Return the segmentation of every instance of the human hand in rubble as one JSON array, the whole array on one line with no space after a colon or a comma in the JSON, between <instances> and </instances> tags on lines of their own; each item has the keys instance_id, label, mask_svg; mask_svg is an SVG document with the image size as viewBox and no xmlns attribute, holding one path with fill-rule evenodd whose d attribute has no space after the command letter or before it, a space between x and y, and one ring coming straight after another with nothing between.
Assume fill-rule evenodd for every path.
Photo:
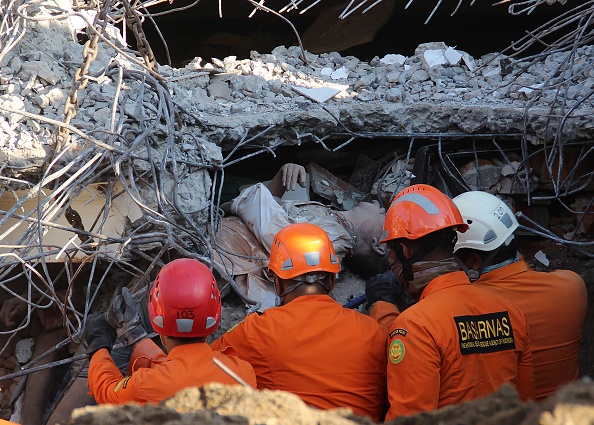
<instances>
[{"instance_id":1,"label":"human hand in rubble","mask_svg":"<svg viewBox=\"0 0 594 425\"><path fill-rule=\"evenodd\" d=\"M116 331L107 321L104 313L96 313L89 316L87 319L84 335L84 342L86 346L86 354L90 357L101 348L105 348L111 352L112 347L116 339Z\"/></svg>"},{"instance_id":2,"label":"human hand in rubble","mask_svg":"<svg viewBox=\"0 0 594 425\"><path fill-rule=\"evenodd\" d=\"M366 283L365 291L367 300L367 306L369 307L378 301L385 301L397 305L403 291L397 279L394 275L391 270L389 270L374 276Z\"/></svg>"},{"instance_id":3,"label":"human hand in rubble","mask_svg":"<svg viewBox=\"0 0 594 425\"><path fill-rule=\"evenodd\" d=\"M290 191L296 190L298 183L301 187L305 187L306 183L306 172L304 167L300 165L292 163L288 163L283 165L279 171L282 175L282 184L287 191L292 190Z\"/></svg>"},{"instance_id":4,"label":"human hand in rubble","mask_svg":"<svg viewBox=\"0 0 594 425\"><path fill-rule=\"evenodd\" d=\"M116 296L112 304L106 314L106 319L108 323L116 329L118 336L125 348L146 337L147 333L142 325L140 316L137 309L135 300L127 287L123 287L121 295Z\"/></svg>"},{"instance_id":5,"label":"human hand in rubble","mask_svg":"<svg viewBox=\"0 0 594 425\"><path fill-rule=\"evenodd\" d=\"M285 191L291 191L296 189L298 184L302 187L306 187L306 178L307 174L304 167L300 165L292 163L287 163L282 166L272 180L267 185L267 187L274 197L282 197Z\"/></svg>"},{"instance_id":6,"label":"human hand in rubble","mask_svg":"<svg viewBox=\"0 0 594 425\"><path fill-rule=\"evenodd\" d=\"M18 321L23 318L26 312L27 308L27 303L19 298L15 297L4 302L0 311L0 323L6 326L15 326L15 318Z\"/></svg>"}]
</instances>

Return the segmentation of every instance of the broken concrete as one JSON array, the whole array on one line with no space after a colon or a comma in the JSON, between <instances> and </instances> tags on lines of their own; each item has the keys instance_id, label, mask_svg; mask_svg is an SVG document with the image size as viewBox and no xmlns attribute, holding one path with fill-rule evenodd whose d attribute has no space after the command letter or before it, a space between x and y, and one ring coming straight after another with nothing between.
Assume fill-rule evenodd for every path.
<instances>
[{"instance_id":1,"label":"broken concrete","mask_svg":"<svg viewBox=\"0 0 594 425\"><path fill-rule=\"evenodd\" d=\"M227 151L246 138L269 128L257 141L271 147L280 143L295 144L341 133L344 125L353 132L403 133L522 134L525 130L537 144L554 138L560 118L573 106L577 108L565 122L559 133L568 140L591 139L593 131L586 118L592 111L592 99L583 99L583 92L594 86L594 78L583 68L590 65L594 46L577 48L574 64L576 77L565 106L555 105L556 92L542 89L542 82L554 78L554 71L568 56L562 52L549 55L545 66L530 66L520 78L503 72L499 64L504 60L519 69L524 63L493 55L477 59L442 43L420 45L412 57L390 54L367 63L335 53L307 54L304 63L297 47L278 47L269 54L252 53L251 59L238 60L233 57L207 62L197 58L181 70L159 65L160 83L168 92L138 79L138 59L100 42L97 57L91 64L89 73L93 78L87 87L78 91L78 112L70 124L96 140L106 141L117 150L123 141L110 139L108 133L119 120L139 121L138 108L164 101L172 102L170 113L176 114L176 129L158 122L152 131L192 143L213 144ZM48 152L52 150L56 121L63 120L63 107L72 86L72 75L83 56L83 46L73 41L76 30L69 19L58 21L49 17L47 6L40 5L27 12L34 17L47 16L43 25L33 25L18 45L6 53L1 62L0 109L4 117L0 156L5 165L3 173L14 178L39 176ZM293 85L305 88L324 87L333 82L350 87L321 106L291 89ZM72 134L72 145L60 160L65 162L79 155L92 145L79 134ZM121 47L122 40L113 36L118 32L111 27L110 42ZM123 86L119 84L117 67L123 70ZM48 44L50 48L39 51L36 46Z\"/></svg>"},{"instance_id":2,"label":"broken concrete","mask_svg":"<svg viewBox=\"0 0 594 425\"><path fill-rule=\"evenodd\" d=\"M39 20L23 20L27 27L22 40L0 54L0 186L3 208L15 216L0 216L1 249L32 262L62 260L70 267L72 260L99 258L110 266L95 280L120 283L121 276L108 269L111 265L138 266L121 260L142 259L159 264L160 258L155 252L166 246L182 253L211 257L211 241L205 229L216 212L212 175L230 165L233 149L261 147L267 153L282 145L317 144L329 150L330 142L347 143L351 137L407 139L430 134L434 141L443 136L485 136L524 138L535 145L563 140L592 142L593 46L578 47L567 71L572 76L571 85L559 102L559 68L570 56L560 51L534 64L493 54L475 58L444 43L421 44L412 56L406 57L395 52L366 62L334 52L315 55L307 52L303 61L299 48L279 46L270 53L252 52L250 59L224 58L207 61L197 57L182 69L159 65L155 73L144 68L138 56L125 48L116 28L108 26L99 46L97 58L90 62L88 84L77 92L77 113L68 124L69 141L56 144L56 130L64 121L64 106L72 95L73 77L83 61L84 47L75 40L78 33L94 20L94 11L58 20L59 14L73 11L67 1L26 4L26 15ZM526 195L515 174L522 159L510 157L511 163L480 164L466 183L472 184L488 164L490 179L480 177L480 187L503 193ZM411 183L413 162L399 158L376 184L385 198ZM531 157L531 173L538 175L530 188L553 188L555 166ZM562 178L592 172L583 156L563 157ZM1 382L0 407L7 418L14 404L8 395L16 393L21 378ZM226 300L221 333L245 317L245 309ZM364 282L353 278L348 285L337 286L336 298L340 303L364 290ZM293 89L311 90L339 86L342 91L320 103ZM67 204L81 213L84 231L67 221L62 213ZM0 358L3 376L20 370L17 359L9 355ZM574 237L575 223L559 218L556 230L566 237ZM148 285L152 268L146 265L135 270L139 286ZM114 224L101 211L128 209ZM78 250L84 232L98 244ZM575 208L586 212L588 197L576 199ZM51 238L56 231L64 231L68 245ZM73 341L80 341L80 323L73 323ZM124 194L118 199L102 195L102 189ZM591 232L591 220L585 219L581 231ZM99 183L99 190L87 196L92 185ZM23 220L18 229L12 219ZM110 296L113 286L102 288ZM577 174L571 164L582 167ZM8 345L8 352L21 336Z\"/></svg>"},{"instance_id":3,"label":"broken concrete","mask_svg":"<svg viewBox=\"0 0 594 425\"><path fill-rule=\"evenodd\" d=\"M233 424L267 424L336 425L373 424L370 420L353 415L349 409L340 409L321 411L305 406L299 398L291 394L278 391L262 391L254 392L238 386L226 386L218 384L210 384L200 388L191 388L181 391L172 398L158 405L137 406L132 404L124 406L100 406L76 410L67 425L89 425L109 423L150 424ZM515 390L509 386L502 387L497 393L455 406L450 406L434 411L398 418L388 423L395 425L431 425L436 423L466 425L484 424L497 425L517 424L530 425L534 424L551 425L572 423L587 424L594 420L593 396L594 385L587 382L578 382L562 388L543 403L524 403L520 401Z\"/></svg>"}]
</instances>

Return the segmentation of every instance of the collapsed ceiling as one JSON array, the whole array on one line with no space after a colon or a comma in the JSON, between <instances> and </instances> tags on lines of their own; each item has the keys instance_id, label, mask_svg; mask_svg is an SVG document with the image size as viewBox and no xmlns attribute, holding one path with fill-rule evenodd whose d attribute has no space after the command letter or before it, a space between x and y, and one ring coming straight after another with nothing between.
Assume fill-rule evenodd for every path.
<instances>
[{"instance_id":1,"label":"collapsed ceiling","mask_svg":"<svg viewBox=\"0 0 594 425\"><path fill-rule=\"evenodd\" d=\"M249 305L253 303L222 266L212 260L219 247L215 232L226 173L250 174L246 169L260 167L253 175L272 175L277 168L270 165L285 150L303 146L319 149L327 167L348 181L354 171L341 171L336 159L364 152L377 167L372 195L385 202L410 178L412 164L424 153L433 170L433 183L452 193L478 187L512 197L519 209L554 203L570 219L554 227L528 214L525 229L582 252L592 245L592 192L594 60L590 23L594 2L563 8L563 14L517 41L510 50L477 57L442 42L422 43L408 56L396 51L365 61L335 52L313 54L297 46L277 47L270 52L252 52L249 58L194 59L179 68L157 62L142 26L151 18L143 5L109 1L85 8L63 0L22 3L2 2L0 69L0 283L3 300L26 293L27 306L41 308L55 302L62 314L68 339L79 342L84 319L98 295L113 288L114 275L140 292L146 289L152 272L172 251L210 263ZM89 288L82 309L56 294L62 288L69 294L75 282ZM28 320L1 333L7 336L3 351L17 332L27 326ZM133 39L124 40L117 26L124 18L131 27ZM537 54L525 55L545 38L551 40ZM528 7L549 7L546 1L517 2ZM369 5L350 1L342 12ZM261 10L264 4L249 2Z\"/></svg>"}]
</instances>

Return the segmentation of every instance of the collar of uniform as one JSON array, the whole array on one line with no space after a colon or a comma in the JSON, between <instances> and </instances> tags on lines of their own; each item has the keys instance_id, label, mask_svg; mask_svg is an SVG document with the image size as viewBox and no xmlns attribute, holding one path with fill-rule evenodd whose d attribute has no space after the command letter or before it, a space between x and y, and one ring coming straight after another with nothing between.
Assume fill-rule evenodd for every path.
<instances>
[{"instance_id":1,"label":"collar of uniform","mask_svg":"<svg viewBox=\"0 0 594 425\"><path fill-rule=\"evenodd\" d=\"M319 294L315 295L302 295L294 299L288 303L279 307L285 307L287 306L299 304L304 302L321 301L334 303L338 303L336 301L332 299L329 295L322 294Z\"/></svg>"},{"instance_id":2,"label":"collar of uniform","mask_svg":"<svg viewBox=\"0 0 594 425\"><path fill-rule=\"evenodd\" d=\"M188 356L189 355L195 355L203 352L205 353L213 351L206 342L202 343L198 342L196 343L186 344L182 344L177 346L173 348L167 355L168 359Z\"/></svg>"},{"instance_id":3,"label":"collar of uniform","mask_svg":"<svg viewBox=\"0 0 594 425\"><path fill-rule=\"evenodd\" d=\"M513 263L491 271L487 273L481 275L477 282L485 282L493 280L497 280L498 281L507 277L528 271L530 269L528 265L522 257L521 257L519 261Z\"/></svg>"},{"instance_id":4,"label":"collar of uniform","mask_svg":"<svg viewBox=\"0 0 594 425\"><path fill-rule=\"evenodd\" d=\"M420 297L419 302L433 293L438 291L444 289L455 286L464 285L470 285L470 282L465 272L461 271L456 271L437 277L430 281L424 289Z\"/></svg>"}]
</instances>

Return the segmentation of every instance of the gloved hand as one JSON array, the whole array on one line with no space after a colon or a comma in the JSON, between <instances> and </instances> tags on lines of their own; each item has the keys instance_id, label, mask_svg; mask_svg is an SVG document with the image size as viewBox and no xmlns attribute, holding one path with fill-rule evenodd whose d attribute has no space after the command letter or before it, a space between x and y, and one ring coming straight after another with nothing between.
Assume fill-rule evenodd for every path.
<instances>
[{"instance_id":1,"label":"gloved hand","mask_svg":"<svg viewBox=\"0 0 594 425\"><path fill-rule=\"evenodd\" d=\"M127 287L123 287L121 295L116 296L112 304L106 314L106 321L117 330L117 335L125 348L147 336L147 331L142 327L141 319L138 313L135 300Z\"/></svg>"},{"instance_id":2,"label":"gloved hand","mask_svg":"<svg viewBox=\"0 0 594 425\"><path fill-rule=\"evenodd\" d=\"M376 301L385 301L396 305L400 298L403 289L401 288L397 279L390 269L380 274L373 276L366 284L365 290L367 301L367 307L371 307Z\"/></svg>"},{"instance_id":3,"label":"gloved hand","mask_svg":"<svg viewBox=\"0 0 594 425\"><path fill-rule=\"evenodd\" d=\"M88 316L84 336L84 341L86 345L86 353L90 358L97 351L102 348L105 348L110 351L116 339L116 331L106 320L104 313L96 313Z\"/></svg>"}]
</instances>

